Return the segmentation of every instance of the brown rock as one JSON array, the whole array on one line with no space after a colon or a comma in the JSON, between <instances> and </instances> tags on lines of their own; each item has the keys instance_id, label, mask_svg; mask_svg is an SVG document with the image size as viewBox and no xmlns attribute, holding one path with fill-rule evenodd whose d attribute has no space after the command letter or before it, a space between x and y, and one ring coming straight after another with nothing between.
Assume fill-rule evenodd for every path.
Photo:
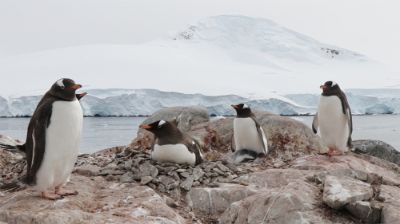
<instances>
[{"instance_id":1,"label":"brown rock","mask_svg":"<svg viewBox=\"0 0 400 224\"><path fill-rule=\"evenodd\" d=\"M234 184L219 184L218 187L213 188L207 187L200 187L192 188L190 192L187 195L186 200L189 206L194 210L201 213L208 215L212 215L224 212L233 202L239 201L255 193L255 189L250 188L245 186Z\"/></svg>"},{"instance_id":2,"label":"brown rock","mask_svg":"<svg viewBox=\"0 0 400 224\"><path fill-rule=\"evenodd\" d=\"M294 182L278 189L266 189L231 205L222 215L220 219L219 218L220 223L244 224L273 223L316 223L322 223L326 222L326 219L316 212L313 211L318 203L317 197L319 190L318 188L307 183L299 181L301 182Z\"/></svg>"},{"instance_id":3,"label":"brown rock","mask_svg":"<svg viewBox=\"0 0 400 224\"><path fill-rule=\"evenodd\" d=\"M384 200L384 206L382 212L382 216L381 223L387 224L394 223L399 223L400 217L400 188L393 186L382 185L381 188L380 195Z\"/></svg>"},{"instance_id":4,"label":"brown rock","mask_svg":"<svg viewBox=\"0 0 400 224\"><path fill-rule=\"evenodd\" d=\"M329 207L336 209L340 209L349 203L353 203L357 201L365 201L371 199L373 195L373 191L371 186L364 182L347 177L327 176L324 183L323 200Z\"/></svg>"},{"instance_id":5,"label":"brown rock","mask_svg":"<svg viewBox=\"0 0 400 224\"><path fill-rule=\"evenodd\" d=\"M139 186L136 184L123 184L106 182L101 178L96 178L90 179L83 176L73 176L71 181L66 188L77 189L80 195L67 197L58 201L51 201L42 199L37 197L37 193L29 189L7 195L0 199L0 221L8 223L30 224L31 223L51 224L72 223L153 223L157 222L170 223L185 223L190 222L182 217L166 204L163 198L151 189L145 186Z\"/></svg>"}]
</instances>

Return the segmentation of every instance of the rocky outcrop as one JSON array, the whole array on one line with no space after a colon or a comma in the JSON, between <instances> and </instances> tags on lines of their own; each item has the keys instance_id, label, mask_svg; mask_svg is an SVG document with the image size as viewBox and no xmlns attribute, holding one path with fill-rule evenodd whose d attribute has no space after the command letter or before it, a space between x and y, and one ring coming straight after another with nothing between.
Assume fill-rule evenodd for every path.
<instances>
[{"instance_id":1,"label":"rocky outcrop","mask_svg":"<svg viewBox=\"0 0 400 224\"><path fill-rule=\"evenodd\" d=\"M63 223L158 223L187 223L192 218L185 218L168 206L165 198L148 187L133 183L128 184L124 183L107 182L101 177L90 178L78 175L74 175L67 188L77 189L80 195L68 197L55 202L44 200L38 197L37 193L30 189L8 194L0 198L0 220L9 223L27 224L34 223L48 224Z\"/></svg>"},{"instance_id":2,"label":"rocky outcrop","mask_svg":"<svg viewBox=\"0 0 400 224\"><path fill-rule=\"evenodd\" d=\"M357 154L350 152L343 156L329 157L320 153L324 151L319 139L308 127L294 120L264 112L257 112L256 117L268 135L270 151L269 155L248 163L236 164L229 163L232 128L232 118L217 119L209 120L196 112L186 114L183 128L200 141L207 161L195 167L191 166L167 163L158 163L150 159L148 151L152 143L151 135L142 130L130 146L107 149L91 155L81 155L78 159L71 181L66 187L76 189L81 193L55 202L39 199L30 187L14 192L0 190L0 222L15 223L221 223L237 224L258 223L397 223L400 217L400 169L398 165L366 154ZM0 179L5 182L11 182L24 174L24 163L21 155L0 150ZM176 111L159 114L149 119L166 119L177 116Z\"/></svg>"},{"instance_id":3,"label":"rocky outcrop","mask_svg":"<svg viewBox=\"0 0 400 224\"><path fill-rule=\"evenodd\" d=\"M377 140L355 140L357 141L353 141L353 148L356 153L363 154L371 155L396 164L400 166L400 152L390 145L384 142Z\"/></svg>"},{"instance_id":4,"label":"rocky outcrop","mask_svg":"<svg viewBox=\"0 0 400 224\"><path fill-rule=\"evenodd\" d=\"M383 185L380 190L380 195L384 201L386 203L384 203L381 216L382 216L381 221L383 223L399 223L400 217L400 190L399 185L397 186L391 186Z\"/></svg>"},{"instance_id":5,"label":"rocky outcrop","mask_svg":"<svg viewBox=\"0 0 400 224\"><path fill-rule=\"evenodd\" d=\"M341 209L346 205L360 201L369 201L373 196L373 191L371 185L355 179L349 177L327 176L324 183L323 198L323 202L333 209Z\"/></svg>"}]
</instances>

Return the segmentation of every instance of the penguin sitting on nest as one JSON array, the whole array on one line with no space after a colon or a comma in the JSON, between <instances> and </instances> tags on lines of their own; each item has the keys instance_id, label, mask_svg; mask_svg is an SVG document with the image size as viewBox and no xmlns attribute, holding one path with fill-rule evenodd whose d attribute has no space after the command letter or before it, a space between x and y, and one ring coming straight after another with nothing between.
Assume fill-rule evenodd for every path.
<instances>
[{"instance_id":1,"label":"penguin sitting on nest","mask_svg":"<svg viewBox=\"0 0 400 224\"><path fill-rule=\"evenodd\" d=\"M170 162L174 163L183 164L196 165L202 162L202 157L200 144L194 139L190 136L182 132L178 129L176 120L171 121L159 120L150 124L146 124L140 125L140 128L144 129L151 132L155 135L155 142L152 148L151 157L154 160L160 162Z\"/></svg>"},{"instance_id":2,"label":"penguin sitting on nest","mask_svg":"<svg viewBox=\"0 0 400 224\"><path fill-rule=\"evenodd\" d=\"M255 119L254 115L251 110L249 106L245 104L239 104L235 105L231 105L236 111L237 115L234 119L233 124L233 141L235 148L232 144L232 150L234 153L234 159L236 163L239 163L248 160L254 160L259 156L267 154L268 150L267 138L262 128Z\"/></svg>"},{"instance_id":3,"label":"penguin sitting on nest","mask_svg":"<svg viewBox=\"0 0 400 224\"><path fill-rule=\"evenodd\" d=\"M340 88L338 84L332 81L328 81L319 87L322 89L322 92L317 113L314 117L312 125L312 129L316 135L318 128L319 128L321 139L324 145L328 147L328 155L332 156L335 155L340 155L352 148L352 140L351 135L353 130L352 121L352 116L350 107L345 94Z\"/></svg>"},{"instance_id":4,"label":"penguin sitting on nest","mask_svg":"<svg viewBox=\"0 0 400 224\"><path fill-rule=\"evenodd\" d=\"M27 136L25 144L16 146L6 145L1 146L9 150L19 150L25 152L27 164L27 171L26 182L31 185L34 185L43 198L54 200L63 198L63 196L79 194L78 192L64 189L62 188L68 181L78 156L82 129L83 117L82 109L78 99L81 99L86 93L77 94L76 91L83 86L77 84L71 79L63 78L54 83L49 91L43 97L40 101L28 125Z\"/></svg>"}]
</instances>

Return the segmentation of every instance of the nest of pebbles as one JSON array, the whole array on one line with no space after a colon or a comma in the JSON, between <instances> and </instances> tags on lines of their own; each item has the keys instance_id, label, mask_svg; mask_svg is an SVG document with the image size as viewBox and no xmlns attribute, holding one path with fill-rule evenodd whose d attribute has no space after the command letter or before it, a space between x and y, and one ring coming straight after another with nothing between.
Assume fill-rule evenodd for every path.
<instances>
[{"instance_id":1,"label":"nest of pebbles","mask_svg":"<svg viewBox=\"0 0 400 224\"><path fill-rule=\"evenodd\" d=\"M6 187L11 186L10 184L14 183L18 180L25 175L26 169L26 161L23 154L11 152L1 149L0 150L0 189Z\"/></svg>"},{"instance_id":2,"label":"nest of pebbles","mask_svg":"<svg viewBox=\"0 0 400 224\"><path fill-rule=\"evenodd\" d=\"M192 187L204 186L211 187L217 187L219 183L241 183L236 179L240 176L251 172L251 167L244 167L222 161L206 161L196 166L192 166L183 164L167 163L161 163L151 160L150 155L145 152L126 148L127 149L120 153L115 155L113 161L106 165L99 171L98 175L103 176L108 180L117 181L124 183L138 182L142 185L146 185L159 192L165 193L175 197L180 197L182 193L190 191Z\"/></svg>"}]
</instances>

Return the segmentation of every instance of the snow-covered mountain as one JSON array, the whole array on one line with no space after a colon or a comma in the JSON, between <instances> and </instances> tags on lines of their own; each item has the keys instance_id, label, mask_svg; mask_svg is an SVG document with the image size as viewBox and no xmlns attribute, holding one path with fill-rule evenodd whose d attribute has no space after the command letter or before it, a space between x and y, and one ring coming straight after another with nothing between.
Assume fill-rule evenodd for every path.
<instances>
[{"instance_id":1,"label":"snow-covered mountain","mask_svg":"<svg viewBox=\"0 0 400 224\"><path fill-rule=\"evenodd\" d=\"M84 85L90 94L82 102L86 115L115 116L148 115L160 108L169 106L200 105L208 107L211 114L224 115L234 114L229 104L241 102L245 102L257 108L288 115L314 113L318 101L319 85L328 80L335 80L345 89L354 89L347 93L354 113L400 113L400 91L387 88L400 85L400 76L386 69L383 65L355 52L320 42L297 32L285 28L269 20L242 16L217 16L208 18L191 25L169 38L136 45L91 45L54 49L4 58L0 58L0 81L8 83L0 88L0 116L18 116L31 115L41 95L59 78L67 76Z\"/></svg>"},{"instance_id":2,"label":"snow-covered mountain","mask_svg":"<svg viewBox=\"0 0 400 224\"><path fill-rule=\"evenodd\" d=\"M218 16L208 18L191 25L171 37L135 45L96 45L74 46L0 58L0 78L7 81L7 85L2 85L0 96L26 96L43 94L55 80L61 77L70 77L92 89L118 88L133 89L149 88L172 92L197 93L208 95L227 95L232 94L261 99L293 93L318 93L319 85L327 80L335 80L345 88L383 88L400 85L400 76L393 74L382 65L358 53L320 42L297 32L285 28L267 19L238 16Z\"/></svg>"},{"instance_id":3,"label":"snow-covered mountain","mask_svg":"<svg viewBox=\"0 0 400 224\"><path fill-rule=\"evenodd\" d=\"M199 94L187 94L175 92L167 92L151 89L141 89L137 90L123 89L95 89L86 91L90 94L81 100L85 116L133 116L150 115L161 108L175 106L188 106L199 105L207 107L211 115L234 115L234 111L229 105L243 102L249 105L256 110L264 110L283 115L307 115L315 113L319 98L319 94L292 94L281 96L278 98L258 99L256 100L235 95L210 96ZM347 91L350 105L354 114L377 114L400 113L400 95L397 97L388 97L384 95L385 90L356 90ZM32 114L41 96L27 96L5 99L0 97L0 117L28 116ZM378 97L374 97L370 95L379 95L380 92L382 95ZM400 93L400 90L392 90L395 92Z\"/></svg>"}]
</instances>

